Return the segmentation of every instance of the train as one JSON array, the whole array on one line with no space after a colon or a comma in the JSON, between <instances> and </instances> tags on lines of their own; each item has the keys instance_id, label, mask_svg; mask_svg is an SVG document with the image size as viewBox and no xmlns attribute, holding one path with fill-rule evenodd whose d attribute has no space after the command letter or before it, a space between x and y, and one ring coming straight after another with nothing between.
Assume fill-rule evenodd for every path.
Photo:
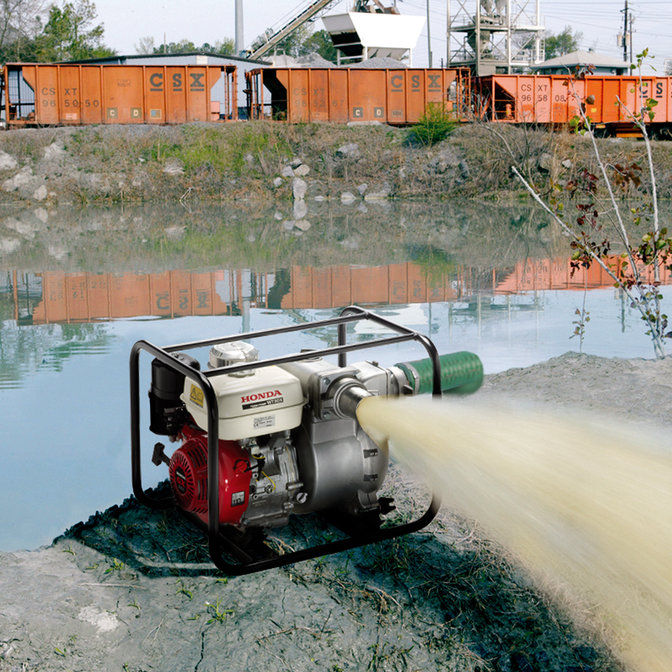
<instances>
[{"instance_id":1,"label":"train","mask_svg":"<svg viewBox=\"0 0 672 672\"><path fill-rule=\"evenodd\" d=\"M430 105L438 105L460 123L482 122L564 128L584 110L597 133L607 136L638 135L632 119L648 101L655 101L645 119L651 136L662 139L672 137L672 76L590 75L579 79L563 75L509 74L474 76L467 69L454 68L268 67L245 71L245 101L238 101L238 74L236 65L155 65L6 63L0 79L0 115L5 128L92 124L179 124L193 122L221 123L245 119L271 119L291 123L314 122L377 122L400 126L417 123Z\"/></svg>"}]
</instances>

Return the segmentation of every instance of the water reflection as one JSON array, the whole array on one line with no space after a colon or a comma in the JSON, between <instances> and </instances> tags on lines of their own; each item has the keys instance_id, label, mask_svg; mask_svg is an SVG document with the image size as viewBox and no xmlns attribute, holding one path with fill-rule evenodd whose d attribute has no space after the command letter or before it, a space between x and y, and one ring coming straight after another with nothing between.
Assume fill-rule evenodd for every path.
<instances>
[{"instance_id":1,"label":"water reflection","mask_svg":"<svg viewBox=\"0 0 672 672\"><path fill-rule=\"evenodd\" d=\"M372 307L394 320L431 336L441 353L465 349L479 353L488 372L530 364L580 346L569 339L574 311L588 286L591 317L584 349L601 355L652 356L643 328L600 270L571 276L567 241L531 208L382 203L365 211L363 202L357 210L312 203L298 224L291 205L266 212L208 208L188 212L166 208L112 208L62 212L22 211L0 220L0 402L3 430L3 468L0 474L0 510L24 512L0 527L0 550L37 546L94 511L118 502L130 492L128 433L128 354L133 341L143 338L162 345L311 321L333 315L350 302ZM263 356L274 356L335 342L336 332L327 330L286 342L273 341ZM390 354L395 362L418 357L415 350ZM362 327L353 337L369 340L376 335ZM623 331L623 339L614 339L614 323Z\"/></svg>"}]
</instances>

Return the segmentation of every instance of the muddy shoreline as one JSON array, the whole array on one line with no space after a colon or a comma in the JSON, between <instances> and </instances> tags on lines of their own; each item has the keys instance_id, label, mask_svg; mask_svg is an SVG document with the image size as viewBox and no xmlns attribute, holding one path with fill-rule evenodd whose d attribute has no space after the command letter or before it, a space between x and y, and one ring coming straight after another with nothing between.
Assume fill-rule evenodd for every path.
<instances>
[{"instance_id":1,"label":"muddy shoreline","mask_svg":"<svg viewBox=\"0 0 672 672\"><path fill-rule=\"evenodd\" d=\"M253 666L276 670L426 670L602 672L627 669L610 654L591 620L590 610L560 606L532 582L527 573L481 533L476 524L443 510L437 520L420 533L353 551L247 577L230 578L209 570L202 535L187 526L178 514L149 511L130 500L70 529L47 548L0 555L0 670L162 670L250 670ZM544 363L488 376L478 395L481 401L532 404L566 414L579 407L597 415L604 413L663 433L672 427L672 360L621 360L569 353ZM302 522L293 532L307 539L323 533L317 521ZM399 475L392 486L421 499L418 489Z\"/></svg>"}]
</instances>

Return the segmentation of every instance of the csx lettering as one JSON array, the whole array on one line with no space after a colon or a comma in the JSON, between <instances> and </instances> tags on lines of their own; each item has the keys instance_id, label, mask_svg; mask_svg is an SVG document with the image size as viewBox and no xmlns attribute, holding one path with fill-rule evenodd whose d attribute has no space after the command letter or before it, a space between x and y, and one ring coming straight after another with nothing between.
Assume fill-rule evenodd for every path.
<instances>
[{"instance_id":1,"label":"csx lettering","mask_svg":"<svg viewBox=\"0 0 672 672\"><path fill-rule=\"evenodd\" d=\"M149 81L152 91L163 91L163 73L154 73L149 77Z\"/></svg>"},{"instance_id":2,"label":"csx lettering","mask_svg":"<svg viewBox=\"0 0 672 672\"><path fill-rule=\"evenodd\" d=\"M56 94L55 88L51 88L43 87L41 91L42 95L47 96L52 96Z\"/></svg>"},{"instance_id":3,"label":"csx lettering","mask_svg":"<svg viewBox=\"0 0 672 672\"><path fill-rule=\"evenodd\" d=\"M193 91L198 90L204 90L205 84L201 81L205 73L189 73L192 80L190 89Z\"/></svg>"},{"instance_id":4,"label":"csx lettering","mask_svg":"<svg viewBox=\"0 0 672 672\"><path fill-rule=\"evenodd\" d=\"M180 73L174 73L172 77L172 81L173 87L175 91L181 91L183 83L182 78L182 74Z\"/></svg>"},{"instance_id":5,"label":"csx lettering","mask_svg":"<svg viewBox=\"0 0 672 672\"><path fill-rule=\"evenodd\" d=\"M428 90L440 90L441 86L439 81L440 75L436 74L428 74L429 83Z\"/></svg>"},{"instance_id":6,"label":"csx lettering","mask_svg":"<svg viewBox=\"0 0 672 672\"><path fill-rule=\"evenodd\" d=\"M77 94L77 88L66 88L64 92L64 95L67 96L76 96Z\"/></svg>"},{"instance_id":7,"label":"csx lettering","mask_svg":"<svg viewBox=\"0 0 672 672\"><path fill-rule=\"evenodd\" d=\"M416 91L420 89L420 76L417 74L415 74L411 76L411 80L412 90L416 90Z\"/></svg>"},{"instance_id":8,"label":"csx lettering","mask_svg":"<svg viewBox=\"0 0 672 672\"><path fill-rule=\"evenodd\" d=\"M277 397L282 396L281 391L276 389L257 393L248 395L241 396L241 403L245 403Z\"/></svg>"},{"instance_id":9,"label":"csx lettering","mask_svg":"<svg viewBox=\"0 0 672 672\"><path fill-rule=\"evenodd\" d=\"M397 74L392 76L390 80L391 82L392 88L397 89L399 90L403 88L403 79L402 75Z\"/></svg>"},{"instance_id":10,"label":"csx lettering","mask_svg":"<svg viewBox=\"0 0 672 672\"><path fill-rule=\"evenodd\" d=\"M657 82L656 85L656 97L658 98L662 98L663 96L663 83L661 82Z\"/></svg>"}]
</instances>

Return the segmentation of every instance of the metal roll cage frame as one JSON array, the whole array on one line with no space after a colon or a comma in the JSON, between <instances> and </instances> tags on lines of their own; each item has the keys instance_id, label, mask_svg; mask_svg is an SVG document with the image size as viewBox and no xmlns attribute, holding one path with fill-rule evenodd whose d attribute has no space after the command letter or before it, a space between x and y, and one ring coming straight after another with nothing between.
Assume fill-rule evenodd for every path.
<instances>
[{"instance_id":1,"label":"metal roll cage frame","mask_svg":"<svg viewBox=\"0 0 672 672\"><path fill-rule=\"evenodd\" d=\"M431 340L422 334L392 322L357 306L349 306L337 317L305 324L270 329L161 347L141 339L133 345L130 356L130 397L132 484L134 495L140 503L156 509L167 509L175 506L174 498L156 498L147 494L142 486L141 464L139 365L140 353L144 351L198 384L203 391L207 417L208 458L207 463L207 482L208 522L206 527L196 515L183 512L199 526L206 529L211 560L218 569L230 575L243 575L347 550L383 540L395 538L422 529L432 521L440 507L440 498L434 492L427 510L413 522L367 531L366 537L353 536L257 561L233 540L224 534L218 516L210 513L219 511L219 471L218 464L219 424L218 401L209 378L224 373L230 373L314 358L320 356L338 355L338 365L344 368L347 364L347 353L387 345L414 340L424 346L433 364L433 397L441 397L441 376L439 354ZM171 353L233 341L279 335L297 331L305 331L334 325L338 326L338 345L269 359L199 371L174 358ZM370 320L398 334L361 343L346 344L346 324L362 320ZM222 557L225 552L241 561L236 564L228 562Z\"/></svg>"}]
</instances>

